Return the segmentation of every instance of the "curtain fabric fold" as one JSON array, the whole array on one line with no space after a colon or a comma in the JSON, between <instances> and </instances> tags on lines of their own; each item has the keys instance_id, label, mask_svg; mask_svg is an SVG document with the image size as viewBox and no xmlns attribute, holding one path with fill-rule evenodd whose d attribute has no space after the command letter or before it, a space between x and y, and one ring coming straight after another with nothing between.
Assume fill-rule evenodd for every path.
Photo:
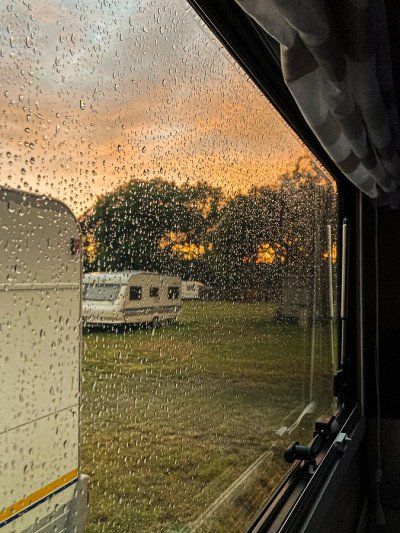
<instances>
[{"instance_id":1,"label":"curtain fabric fold","mask_svg":"<svg viewBox=\"0 0 400 533\"><path fill-rule=\"evenodd\" d=\"M391 71L390 52L385 10L383 0L236 0L239 5L266 31L280 43L282 72L284 79L300 110L328 154L347 177L360 189L372 198L379 198L380 202L393 203L400 189L400 127Z\"/></svg>"}]
</instances>

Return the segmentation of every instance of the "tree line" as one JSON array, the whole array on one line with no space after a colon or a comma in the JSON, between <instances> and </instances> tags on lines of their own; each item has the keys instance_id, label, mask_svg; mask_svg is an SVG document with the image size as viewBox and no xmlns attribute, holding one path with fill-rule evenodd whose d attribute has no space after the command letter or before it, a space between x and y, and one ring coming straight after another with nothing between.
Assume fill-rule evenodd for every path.
<instances>
[{"instance_id":1,"label":"tree line","mask_svg":"<svg viewBox=\"0 0 400 533\"><path fill-rule=\"evenodd\" d=\"M230 289L241 288L252 289L281 286L285 270L294 265L305 273L312 268L316 260L322 260L322 249L326 252L326 226L336 215L336 198L333 182L325 178L317 167L302 172L298 170L282 175L275 186L255 186L246 192L229 195L220 188L203 181L179 184L161 178L149 180L135 178L98 198L93 206L81 218L84 241L84 267L86 271L146 270L180 275L184 279L199 280L208 285Z\"/></svg>"}]
</instances>

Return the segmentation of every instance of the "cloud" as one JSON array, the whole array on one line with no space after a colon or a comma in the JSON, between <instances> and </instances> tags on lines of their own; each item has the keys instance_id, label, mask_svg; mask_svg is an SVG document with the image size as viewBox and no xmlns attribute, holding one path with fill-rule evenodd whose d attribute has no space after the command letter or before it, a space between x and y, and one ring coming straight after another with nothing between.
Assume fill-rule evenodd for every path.
<instances>
[{"instance_id":1,"label":"cloud","mask_svg":"<svg viewBox=\"0 0 400 533\"><path fill-rule=\"evenodd\" d=\"M30 10L22 3L5 14L5 25L9 30L0 37L4 56L0 92L2 150L0 156L2 183L53 195L66 201L77 214L87 207L95 197L132 177L162 176L177 180L205 179L232 191L256 184L274 183L278 175L306 152L264 97L215 40L184 0L146 0L131 2L100 2L96 0L66 1L36 0Z\"/></svg>"}]
</instances>

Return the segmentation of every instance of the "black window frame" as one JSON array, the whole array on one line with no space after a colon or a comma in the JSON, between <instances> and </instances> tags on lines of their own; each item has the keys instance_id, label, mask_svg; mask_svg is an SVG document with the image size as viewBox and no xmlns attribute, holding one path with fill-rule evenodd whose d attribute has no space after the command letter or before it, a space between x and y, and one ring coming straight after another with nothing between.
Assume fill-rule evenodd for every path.
<instances>
[{"instance_id":1,"label":"black window frame","mask_svg":"<svg viewBox=\"0 0 400 533\"><path fill-rule=\"evenodd\" d=\"M136 285L129 287L129 300L132 301L138 301L142 299L143 294L143 290L142 286ZM133 297L132 296L135 291L137 296Z\"/></svg>"},{"instance_id":2,"label":"black window frame","mask_svg":"<svg viewBox=\"0 0 400 533\"><path fill-rule=\"evenodd\" d=\"M215 3L204 0L188 0L188 2L238 64L266 97L270 103L335 180L337 187L339 215L338 248L338 264L341 265L342 236L340 231L342 222L346 217L350 231L347 302L348 308L344 340L343 365L339 408L335 415L341 431L349 435L358 434L354 442L359 443L364 431L364 399L362 373L363 313L362 258L362 215L365 198L349 181L332 161L304 119L282 77L279 44L251 19L234 0L221 0ZM249 527L248 531L295 531L288 522L300 524L311 498L317 496L318 488L330 477L345 476L346 470L343 458L339 460L332 438L318 456L318 466L310 479L309 466L297 460L271 496L257 518ZM342 272L340 268L338 286L340 290ZM340 341L337 349L343 349ZM336 467L331 466L336 462Z\"/></svg>"}]
</instances>

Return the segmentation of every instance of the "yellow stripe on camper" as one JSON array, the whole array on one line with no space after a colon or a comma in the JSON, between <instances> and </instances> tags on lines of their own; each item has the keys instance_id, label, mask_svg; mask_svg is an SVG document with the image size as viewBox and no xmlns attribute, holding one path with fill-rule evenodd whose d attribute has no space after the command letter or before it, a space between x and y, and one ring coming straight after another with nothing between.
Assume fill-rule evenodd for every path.
<instances>
[{"instance_id":1,"label":"yellow stripe on camper","mask_svg":"<svg viewBox=\"0 0 400 533\"><path fill-rule=\"evenodd\" d=\"M78 477L78 469L75 469L68 473L67 473L43 487L39 489L30 495L22 499L10 506L0 511L0 524L5 521L20 513L32 505L49 496L54 492Z\"/></svg>"}]
</instances>

